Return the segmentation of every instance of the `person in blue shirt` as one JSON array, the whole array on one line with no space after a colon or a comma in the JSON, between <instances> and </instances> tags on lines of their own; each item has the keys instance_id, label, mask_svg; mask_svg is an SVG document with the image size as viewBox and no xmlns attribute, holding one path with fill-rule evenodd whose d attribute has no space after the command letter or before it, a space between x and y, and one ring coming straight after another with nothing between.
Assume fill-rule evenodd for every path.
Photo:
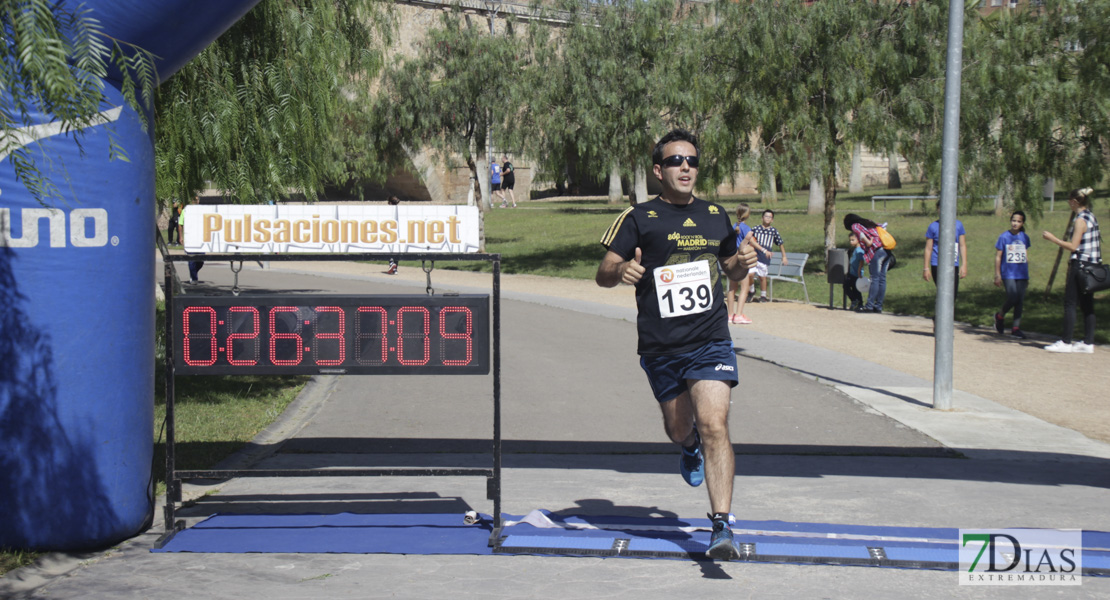
<instances>
[{"instance_id":1,"label":"person in blue shirt","mask_svg":"<svg viewBox=\"0 0 1110 600\"><path fill-rule=\"evenodd\" d=\"M502 190L502 168L500 164L495 161L490 163L491 179L491 192L497 196L501 200L502 208L504 208L505 199ZM491 196L491 207L493 206L494 202Z\"/></svg>"},{"instance_id":2,"label":"person in blue shirt","mask_svg":"<svg viewBox=\"0 0 1110 600\"><path fill-rule=\"evenodd\" d=\"M726 301L730 324L751 324L752 320L743 313L752 282L752 276L750 272L747 277L741 281L730 280ZM737 221L734 226L737 236L738 244L749 237L752 231L751 227L745 222L750 217L750 206L746 203L740 203L736 209ZM765 251L753 238L749 240L749 244L759 252Z\"/></svg>"},{"instance_id":3,"label":"person in blue shirt","mask_svg":"<svg viewBox=\"0 0 1110 600\"><path fill-rule=\"evenodd\" d=\"M1001 335L1004 331L1004 319L1007 312L1012 308L1013 316L1011 333L1014 337L1023 338L1027 336L1019 329L1023 311L1023 305L1029 279L1028 252L1031 242L1024 229L1026 217L1023 211L1014 211L1010 218L1010 229L1000 235L995 245L996 249L994 285L1005 289L1006 299L1001 309L994 317L996 331Z\"/></svg>"},{"instance_id":4,"label":"person in blue shirt","mask_svg":"<svg viewBox=\"0 0 1110 600\"><path fill-rule=\"evenodd\" d=\"M939 246L939 219L930 224L925 235L926 241L924 254L925 260L923 277L925 281L935 281L938 270ZM966 231L961 221L956 219L956 231L955 266L957 267L954 279L954 298L958 293L960 280L967 277L967 258ZM938 200L937 207L939 213L940 203Z\"/></svg>"},{"instance_id":5,"label":"person in blue shirt","mask_svg":"<svg viewBox=\"0 0 1110 600\"><path fill-rule=\"evenodd\" d=\"M862 293L857 286L857 282L863 275L863 269L865 252L860 245L858 237L855 232L849 232L849 243L852 248L848 270L844 284L845 293L851 301L850 310L855 311L863 306L863 302Z\"/></svg>"}]
</instances>

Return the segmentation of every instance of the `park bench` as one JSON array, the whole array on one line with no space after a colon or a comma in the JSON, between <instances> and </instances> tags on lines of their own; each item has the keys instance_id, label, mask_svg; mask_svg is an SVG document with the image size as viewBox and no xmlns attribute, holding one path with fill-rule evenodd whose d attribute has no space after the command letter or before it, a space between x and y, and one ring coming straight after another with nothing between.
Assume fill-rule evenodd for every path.
<instances>
[{"instance_id":1,"label":"park bench","mask_svg":"<svg viewBox=\"0 0 1110 600\"><path fill-rule=\"evenodd\" d=\"M804 291L806 303L809 304L808 291L804 277L804 268L808 258L808 253L786 253L788 264L782 265L782 252L776 252L772 254L768 270L768 297L773 299L773 287L775 280L801 284Z\"/></svg>"}]
</instances>

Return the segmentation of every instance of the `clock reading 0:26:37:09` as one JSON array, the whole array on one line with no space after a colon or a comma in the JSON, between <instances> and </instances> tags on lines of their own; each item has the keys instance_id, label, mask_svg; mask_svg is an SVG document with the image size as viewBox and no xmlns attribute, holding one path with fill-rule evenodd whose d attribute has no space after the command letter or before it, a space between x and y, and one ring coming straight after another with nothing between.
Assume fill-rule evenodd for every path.
<instances>
[{"instance_id":1,"label":"clock reading 0:26:37:09","mask_svg":"<svg viewBox=\"0 0 1110 600\"><path fill-rule=\"evenodd\" d=\"M428 296L420 295L339 296L335 295L278 295L223 297L187 295L175 297L173 330L175 370L180 375L207 374L489 374L489 295Z\"/></svg>"}]
</instances>

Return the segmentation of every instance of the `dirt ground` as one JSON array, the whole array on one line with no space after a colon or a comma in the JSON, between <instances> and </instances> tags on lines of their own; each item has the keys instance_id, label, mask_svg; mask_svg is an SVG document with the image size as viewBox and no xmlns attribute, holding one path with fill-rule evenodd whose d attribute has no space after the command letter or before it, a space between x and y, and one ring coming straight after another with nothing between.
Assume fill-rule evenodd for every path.
<instances>
[{"instance_id":1,"label":"dirt ground","mask_svg":"<svg viewBox=\"0 0 1110 600\"><path fill-rule=\"evenodd\" d=\"M1094 354L1053 354L1042 349L1057 338L1032 334L1026 341L999 335L992 329L957 323L954 335L954 389L973 394L1081 433L1093 439L1110 443L1110 347L1096 347ZM744 311L754 322L749 325L730 325L814 345L863 359L930 381L933 377L935 344L930 319L909 316L864 314L797 302L751 303ZM623 285L610 289L599 288L594 282L523 275L502 275L502 290L583 300L631 308L635 307L633 289ZM491 275L439 270L432 274L435 287L490 285ZM378 272L378 267L352 263L298 263L297 270ZM395 277L404 280L425 282L425 274L419 269L404 266ZM815 299L824 291L815 290Z\"/></svg>"}]
</instances>

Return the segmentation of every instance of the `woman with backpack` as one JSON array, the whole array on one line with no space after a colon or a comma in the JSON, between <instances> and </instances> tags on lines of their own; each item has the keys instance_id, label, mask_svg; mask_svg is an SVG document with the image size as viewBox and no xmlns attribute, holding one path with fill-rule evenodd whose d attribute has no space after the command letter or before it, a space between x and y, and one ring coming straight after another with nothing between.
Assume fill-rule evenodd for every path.
<instances>
[{"instance_id":1,"label":"woman with backpack","mask_svg":"<svg viewBox=\"0 0 1110 600\"><path fill-rule=\"evenodd\" d=\"M864 253L864 261L868 265L871 282L868 292L868 301L861 307L856 309L856 312L869 313L881 313L886 292L886 274L889 264L889 256L883 245L881 238L877 230L878 224L855 214L849 214L844 217L844 227L855 234Z\"/></svg>"}]
</instances>

